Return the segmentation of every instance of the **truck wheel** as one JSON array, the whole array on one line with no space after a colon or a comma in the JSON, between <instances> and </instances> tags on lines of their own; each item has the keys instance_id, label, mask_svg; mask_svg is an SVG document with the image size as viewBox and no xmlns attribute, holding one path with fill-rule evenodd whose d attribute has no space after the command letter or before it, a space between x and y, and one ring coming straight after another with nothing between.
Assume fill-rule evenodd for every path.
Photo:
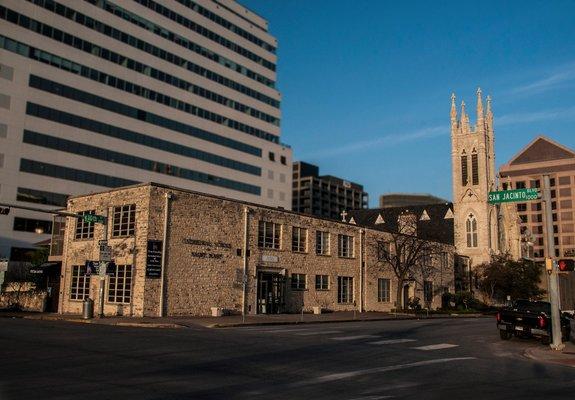
<instances>
[{"instance_id":1,"label":"truck wheel","mask_svg":"<svg viewBox=\"0 0 575 400\"><path fill-rule=\"evenodd\" d=\"M503 340L507 340L511 339L512 335L511 333L503 330L500 330L500 338Z\"/></svg>"}]
</instances>

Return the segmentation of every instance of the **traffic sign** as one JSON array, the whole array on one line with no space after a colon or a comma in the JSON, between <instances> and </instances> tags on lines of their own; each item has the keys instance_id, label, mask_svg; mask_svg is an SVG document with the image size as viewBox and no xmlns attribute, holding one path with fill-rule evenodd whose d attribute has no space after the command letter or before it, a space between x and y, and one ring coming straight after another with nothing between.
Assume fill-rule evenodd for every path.
<instances>
[{"instance_id":1,"label":"traffic sign","mask_svg":"<svg viewBox=\"0 0 575 400\"><path fill-rule=\"evenodd\" d=\"M84 214L80 217L82 218L84 222L91 223L98 223L105 224L106 222L106 217L101 215L91 214Z\"/></svg>"},{"instance_id":2,"label":"traffic sign","mask_svg":"<svg viewBox=\"0 0 575 400\"><path fill-rule=\"evenodd\" d=\"M530 201L539 199L539 190L536 188L531 188L529 189L520 189L501 191L489 192L488 199L488 203L493 204L511 202L515 202Z\"/></svg>"}]
</instances>

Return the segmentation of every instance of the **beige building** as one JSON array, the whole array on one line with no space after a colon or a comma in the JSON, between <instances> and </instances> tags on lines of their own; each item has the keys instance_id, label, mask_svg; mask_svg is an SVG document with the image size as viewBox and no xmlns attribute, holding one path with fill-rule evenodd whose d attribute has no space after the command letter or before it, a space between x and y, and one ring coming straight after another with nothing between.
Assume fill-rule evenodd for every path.
<instances>
[{"instance_id":1,"label":"beige building","mask_svg":"<svg viewBox=\"0 0 575 400\"><path fill-rule=\"evenodd\" d=\"M488 193L499 188L495 166L494 123L490 97L487 97L486 109L484 110L481 90L477 89L476 124L472 126L463 101L459 117L455 102L455 95L452 95L451 118L452 168L455 245L457 254L467 257L470 268L490 261L492 254L510 253L515 259L521 256L521 241L517 214L513 204L492 205L488 204Z\"/></svg>"},{"instance_id":2,"label":"beige building","mask_svg":"<svg viewBox=\"0 0 575 400\"><path fill-rule=\"evenodd\" d=\"M543 175L547 174L550 178L551 193L553 214L553 239L554 254L546 254L547 240L544 213L541 201L534 201L515 204L521 223L521 227L524 238L523 243L523 254L539 262L543 262L545 257L560 258L575 258L575 222L574 217L575 205L575 152L545 136L538 136L508 162L500 167L499 174L503 189L538 188L543 188ZM569 275L561 275L561 286L562 304L564 309L575 309L575 300L574 296L575 280ZM547 286L545 278L542 285Z\"/></svg>"},{"instance_id":3,"label":"beige building","mask_svg":"<svg viewBox=\"0 0 575 400\"><path fill-rule=\"evenodd\" d=\"M90 195L72 197L68 202L68 211L75 213L93 212L110 216L105 234L104 225L87 223L68 216L66 224L62 258L62 274L59 312L64 313L81 313L83 299L90 297L99 305L99 277L87 274L86 261L99 260L98 243L107 237L115 264L105 281L104 300L105 315L155 316L162 315L207 315L215 307L239 314L244 308L250 314L310 311L315 307L331 310L388 311L394 308L397 281L389 265L382 263L379 251L390 243L390 234L353 223L335 221L265 206L223 198L157 184L141 184ZM434 272L423 278L415 275L406 284L405 298L418 297L433 308L441 307L441 294L446 290L453 292L453 268L439 268L438 263L453 266L453 246L441 244L443 259L428 259ZM244 292L244 265L246 273L246 288Z\"/></svg>"},{"instance_id":4,"label":"beige building","mask_svg":"<svg viewBox=\"0 0 575 400\"><path fill-rule=\"evenodd\" d=\"M276 87L277 40L269 33L267 21L232 0L81 1L73 0L1 0L0 5L0 202L51 209L66 206L67 195L83 194L143 182L156 181L198 191L276 207L291 208L291 149L280 142L280 94ZM50 218L41 213L12 209L8 216L0 215L0 256L20 260L33 244L47 238L52 226Z\"/></svg>"}]
</instances>

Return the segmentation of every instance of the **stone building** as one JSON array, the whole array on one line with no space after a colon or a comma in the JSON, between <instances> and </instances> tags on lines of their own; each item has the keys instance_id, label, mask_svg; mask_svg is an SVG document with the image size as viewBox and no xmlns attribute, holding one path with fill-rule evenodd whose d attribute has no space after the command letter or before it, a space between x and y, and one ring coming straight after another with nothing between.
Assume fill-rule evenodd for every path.
<instances>
[{"instance_id":1,"label":"stone building","mask_svg":"<svg viewBox=\"0 0 575 400\"><path fill-rule=\"evenodd\" d=\"M455 239L455 247L457 253L468 258L470 268L489 261L493 254L509 253L515 258L521 257L521 239L515 206L511 204L494 205L488 204L488 193L499 189L495 165L494 122L490 96L487 97L486 111L484 111L481 90L477 90L477 120L475 126L471 126L469 117L465 108L465 102L462 102L459 120L455 102L455 95L452 95L451 114L452 174Z\"/></svg>"},{"instance_id":2,"label":"stone building","mask_svg":"<svg viewBox=\"0 0 575 400\"><path fill-rule=\"evenodd\" d=\"M314 306L330 310L389 311L395 307L397 281L390 267L382 262L379 251L383 248L394 251L390 246L390 233L352 223L336 221L265 206L219 197L152 183L137 185L68 199L68 211L75 213L91 211L99 215L109 215L108 225L88 223L69 216L64 230L62 279L59 312L80 314L83 300L89 296L99 305L99 276L89 275L86 262L99 258L98 243L107 237L112 250L114 265L107 267L104 290L104 311L106 315L150 316L169 315L208 315L213 306L234 313L270 313L311 311ZM430 257L427 261L433 271L412 295L423 298L431 308L441 307L441 294L445 290L453 291L453 269L442 270L442 275L438 276L438 260ZM439 243L448 265L453 265L453 246ZM414 281L421 281L422 276L409 276Z\"/></svg>"}]
</instances>

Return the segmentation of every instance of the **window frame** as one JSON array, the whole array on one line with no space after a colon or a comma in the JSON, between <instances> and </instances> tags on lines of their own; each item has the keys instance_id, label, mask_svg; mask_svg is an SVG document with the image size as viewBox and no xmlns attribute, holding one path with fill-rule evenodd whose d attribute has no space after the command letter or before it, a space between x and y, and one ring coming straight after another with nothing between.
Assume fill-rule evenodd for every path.
<instances>
[{"instance_id":1,"label":"window frame","mask_svg":"<svg viewBox=\"0 0 575 400\"><path fill-rule=\"evenodd\" d=\"M326 231L316 230L316 238L315 249L316 255L329 256L330 254L330 232Z\"/></svg>"},{"instance_id":2,"label":"window frame","mask_svg":"<svg viewBox=\"0 0 575 400\"><path fill-rule=\"evenodd\" d=\"M294 226L292 228L292 251L299 253L308 253L307 244L308 229L300 227Z\"/></svg>"},{"instance_id":3,"label":"window frame","mask_svg":"<svg viewBox=\"0 0 575 400\"><path fill-rule=\"evenodd\" d=\"M302 273L292 273L290 279L290 287L292 291L302 291L307 289L307 275Z\"/></svg>"},{"instance_id":4,"label":"window frame","mask_svg":"<svg viewBox=\"0 0 575 400\"><path fill-rule=\"evenodd\" d=\"M342 234L338 234L338 257L343 258L354 258L354 237L349 235Z\"/></svg>"},{"instance_id":5,"label":"window frame","mask_svg":"<svg viewBox=\"0 0 575 400\"><path fill-rule=\"evenodd\" d=\"M69 301L83 301L87 298L89 298L90 292L90 276L86 274L87 270L85 265L72 265L71 269L70 290Z\"/></svg>"},{"instance_id":6,"label":"window frame","mask_svg":"<svg viewBox=\"0 0 575 400\"><path fill-rule=\"evenodd\" d=\"M74 236L74 240L90 240L94 238L94 229L95 223L91 222L87 222L82 219L84 218L77 218L76 223ZM77 214L82 215L95 215L97 211L93 210L84 210L86 211L77 212Z\"/></svg>"},{"instance_id":7,"label":"window frame","mask_svg":"<svg viewBox=\"0 0 575 400\"><path fill-rule=\"evenodd\" d=\"M111 237L114 238L128 237L135 236L136 220L136 205L132 203L133 204L126 204L119 206L113 206L113 217L111 227Z\"/></svg>"},{"instance_id":8,"label":"window frame","mask_svg":"<svg viewBox=\"0 0 575 400\"><path fill-rule=\"evenodd\" d=\"M262 220L258 220L258 247L262 249L281 250L282 229L282 225L278 223ZM271 225L271 238L268 234L268 228L269 230Z\"/></svg>"},{"instance_id":9,"label":"window frame","mask_svg":"<svg viewBox=\"0 0 575 400\"><path fill-rule=\"evenodd\" d=\"M132 300L133 268L132 264L116 264L113 276L109 276L107 285L106 298L106 303L111 304L131 304ZM122 301L116 301L119 297ZM120 271L124 272L120 275ZM121 288L119 284L121 280Z\"/></svg>"},{"instance_id":10,"label":"window frame","mask_svg":"<svg viewBox=\"0 0 575 400\"><path fill-rule=\"evenodd\" d=\"M353 277L345 276L338 276L337 279L338 290L337 295L337 304L354 304L354 286Z\"/></svg>"},{"instance_id":11,"label":"window frame","mask_svg":"<svg viewBox=\"0 0 575 400\"><path fill-rule=\"evenodd\" d=\"M318 291L326 291L330 290L330 282L329 275L317 274L315 276L315 290Z\"/></svg>"},{"instance_id":12,"label":"window frame","mask_svg":"<svg viewBox=\"0 0 575 400\"><path fill-rule=\"evenodd\" d=\"M391 279L387 278L378 278L378 287L377 285L378 293L378 302L381 303L390 303L391 301ZM386 283L386 286L381 284Z\"/></svg>"}]
</instances>

